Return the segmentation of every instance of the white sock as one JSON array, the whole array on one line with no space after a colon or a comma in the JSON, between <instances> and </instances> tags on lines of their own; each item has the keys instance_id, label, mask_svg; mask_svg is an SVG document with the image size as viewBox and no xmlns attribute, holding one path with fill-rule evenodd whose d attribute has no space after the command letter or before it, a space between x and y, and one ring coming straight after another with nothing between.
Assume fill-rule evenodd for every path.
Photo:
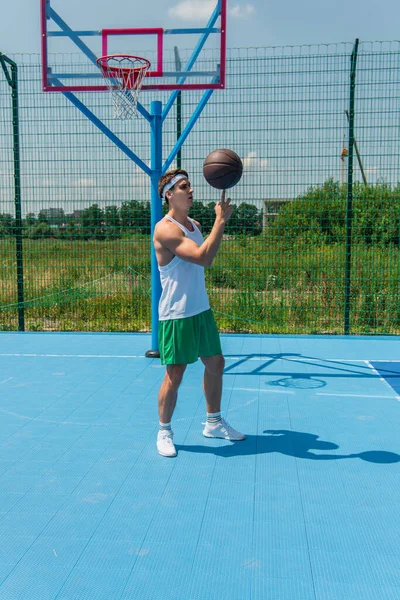
<instances>
[{"instance_id":1,"label":"white sock","mask_svg":"<svg viewBox=\"0 0 400 600\"><path fill-rule=\"evenodd\" d=\"M216 426L215 425L217 424L222 420L221 413L222 412L210 413L207 412L207 424Z\"/></svg>"},{"instance_id":2,"label":"white sock","mask_svg":"<svg viewBox=\"0 0 400 600\"><path fill-rule=\"evenodd\" d=\"M162 423L160 420L159 422L159 430L162 431L171 431L171 422L167 423Z\"/></svg>"}]
</instances>

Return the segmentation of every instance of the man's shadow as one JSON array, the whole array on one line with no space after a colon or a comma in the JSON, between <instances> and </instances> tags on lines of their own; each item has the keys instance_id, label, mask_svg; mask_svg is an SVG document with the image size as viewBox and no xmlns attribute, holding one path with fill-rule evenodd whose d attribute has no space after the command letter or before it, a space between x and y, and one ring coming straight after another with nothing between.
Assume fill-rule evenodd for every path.
<instances>
[{"instance_id":1,"label":"man's shadow","mask_svg":"<svg viewBox=\"0 0 400 600\"><path fill-rule=\"evenodd\" d=\"M338 454L326 454L327 451L337 450L339 446L332 442L319 440L319 436L314 434L287 430L264 430L264 435L247 435L244 441L233 443L227 443L217 446L213 445L214 440L209 440L203 445L176 445L177 451L212 454L225 458L248 455L272 453L276 452L291 457L317 461L326 460L339 460L357 458L369 462L380 464L390 464L400 462L400 455L392 452L376 450L344 455Z\"/></svg>"}]
</instances>

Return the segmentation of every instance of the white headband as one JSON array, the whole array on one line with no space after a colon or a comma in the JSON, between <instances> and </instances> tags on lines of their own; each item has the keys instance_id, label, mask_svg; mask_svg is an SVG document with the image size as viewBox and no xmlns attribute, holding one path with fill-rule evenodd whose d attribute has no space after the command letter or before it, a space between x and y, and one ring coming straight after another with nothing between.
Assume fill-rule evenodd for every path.
<instances>
[{"instance_id":1,"label":"white headband","mask_svg":"<svg viewBox=\"0 0 400 600\"><path fill-rule=\"evenodd\" d=\"M179 180L183 179L187 179L187 176L186 176L182 174L177 174L171 179L169 183L166 184L163 188L162 192L162 196L165 200L165 196L166 192L170 190Z\"/></svg>"}]
</instances>

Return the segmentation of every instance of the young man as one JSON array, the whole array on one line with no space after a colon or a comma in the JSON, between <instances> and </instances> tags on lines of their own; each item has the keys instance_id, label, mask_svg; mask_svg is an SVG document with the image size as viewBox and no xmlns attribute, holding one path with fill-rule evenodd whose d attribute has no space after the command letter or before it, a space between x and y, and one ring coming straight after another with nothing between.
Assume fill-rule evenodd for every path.
<instances>
[{"instance_id":1,"label":"young man","mask_svg":"<svg viewBox=\"0 0 400 600\"><path fill-rule=\"evenodd\" d=\"M207 437L220 438L236 441L246 439L243 434L233 429L221 416L222 379L225 361L222 354L218 330L211 310L205 286L204 267L211 266L219 248L226 223L232 214L229 198L225 201L225 190L215 208L216 217L211 233L204 242L199 223L187 216L193 201L193 191L186 171L176 168L160 178L158 189L160 197L168 203L169 213L156 225L153 240L161 278L162 293L159 305L159 346L162 365L166 365L165 376L159 391L158 400L160 427L157 440L157 450L163 456L176 456L171 421L177 399L177 392L187 365L201 359L205 367L203 385L206 400L207 420L202 434Z\"/></svg>"}]
</instances>

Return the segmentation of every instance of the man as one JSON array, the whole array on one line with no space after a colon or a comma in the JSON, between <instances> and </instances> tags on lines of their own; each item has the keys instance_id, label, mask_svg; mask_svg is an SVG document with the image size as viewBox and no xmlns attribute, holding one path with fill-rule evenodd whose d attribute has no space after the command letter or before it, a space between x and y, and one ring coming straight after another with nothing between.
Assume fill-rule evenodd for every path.
<instances>
[{"instance_id":1,"label":"man","mask_svg":"<svg viewBox=\"0 0 400 600\"><path fill-rule=\"evenodd\" d=\"M200 358L205 366L203 388L206 400L207 420L203 432L203 436L238 441L246 438L243 434L233 429L221 416L222 379L225 361L222 354L218 330L211 310L205 286L204 267L211 266L219 248L226 224L233 211L229 198L225 201L225 190L215 208L216 217L211 233L204 242L199 223L188 217L189 210L193 203L193 191L186 171L176 168L160 178L158 189L160 197L168 203L169 213L156 225L153 240L160 273L162 292L159 305L159 345L161 362L166 365L166 373L158 394L159 424L157 448L160 455L171 457L176 456L171 427L171 419L176 405L178 389L187 366Z\"/></svg>"}]
</instances>

